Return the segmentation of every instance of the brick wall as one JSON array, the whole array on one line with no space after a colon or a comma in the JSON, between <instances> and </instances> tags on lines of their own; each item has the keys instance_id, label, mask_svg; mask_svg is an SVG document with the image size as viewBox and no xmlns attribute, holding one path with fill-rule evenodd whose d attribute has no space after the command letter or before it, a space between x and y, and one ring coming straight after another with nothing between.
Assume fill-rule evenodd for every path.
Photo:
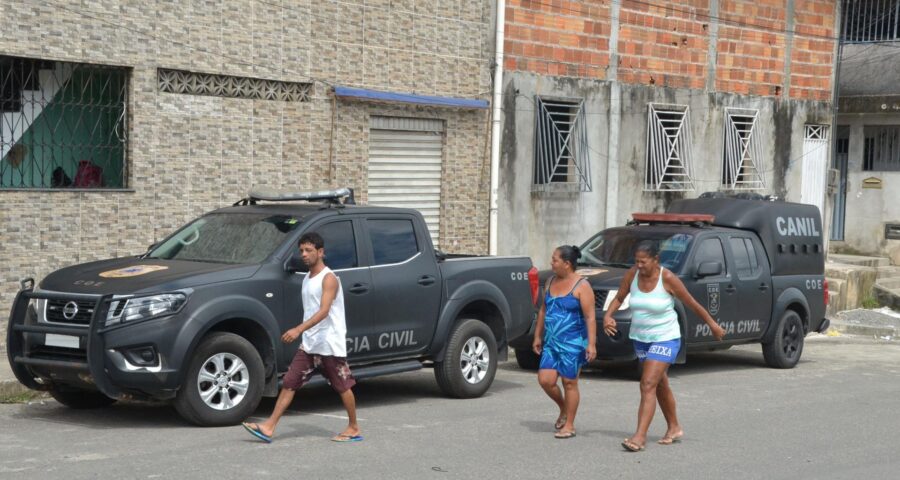
<instances>
[{"instance_id":1,"label":"brick wall","mask_svg":"<svg viewBox=\"0 0 900 480\"><path fill-rule=\"evenodd\" d=\"M539 74L604 79L609 60L610 9L609 2L584 1L508 0L505 21L504 67L508 70L526 71Z\"/></svg>"},{"instance_id":2,"label":"brick wall","mask_svg":"<svg viewBox=\"0 0 900 480\"><path fill-rule=\"evenodd\" d=\"M839 33L835 30L835 0L795 0L795 33L791 62L790 90L792 98L796 98L825 101L831 101L832 77L834 58L834 43L826 38L835 36Z\"/></svg>"},{"instance_id":3,"label":"brick wall","mask_svg":"<svg viewBox=\"0 0 900 480\"><path fill-rule=\"evenodd\" d=\"M682 0L663 2L622 0L619 10L616 66L610 64L611 1L592 1L509 0L506 11L505 69L512 71L522 71L544 75L606 79L610 68L615 68L617 80L625 83L696 89L705 89L708 82L719 92L776 97L783 96L785 86L789 86L790 98L824 101L831 99L834 41L827 38L834 35L836 2L829 0L794 0L794 26L789 29L787 0L717 0L718 11L714 16L711 0ZM710 42L714 42L715 60L710 62ZM786 59L789 42L792 46L791 59ZM790 79L786 81L786 67L790 67Z\"/></svg>"},{"instance_id":4,"label":"brick wall","mask_svg":"<svg viewBox=\"0 0 900 480\"><path fill-rule=\"evenodd\" d=\"M718 35L715 85L718 91L765 96L781 96L783 87L786 46L786 36L783 32L788 27L784 0L728 0L720 2ZM754 26L747 26L751 21Z\"/></svg>"},{"instance_id":5,"label":"brick wall","mask_svg":"<svg viewBox=\"0 0 900 480\"><path fill-rule=\"evenodd\" d=\"M647 3L623 2L620 14L620 25L618 46L619 58L619 80L623 82L681 88L704 89L707 74L708 30L708 2L703 0L665 2L667 6L652 6Z\"/></svg>"},{"instance_id":6,"label":"brick wall","mask_svg":"<svg viewBox=\"0 0 900 480\"><path fill-rule=\"evenodd\" d=\"M8 309L20 278L31 275L38 279L59 267L97 259L138 254L185 222L209 210L235 202L256 185L302 189L344 185L355 186L364 200L370 114L437 117L446 121L445 173L442 233L447 251L481 253L487 249L487 119L485 111L416 108L338 101L333 117L329 83L434 95L484 99L490 90L491 0L426 1L288 1L283 8L254 0L207 2L103 0L99 2L38 2L0 1L0 55L127 66L133 68L129 94L128 166L130 191L96 193L68 191L1 191L0 304ZM318 80L310 102L286 102L160 93L157 84L157 67L292 81ZM333 180L328 179L332 116L334 120Z\"/></svg>"}]
</instances>

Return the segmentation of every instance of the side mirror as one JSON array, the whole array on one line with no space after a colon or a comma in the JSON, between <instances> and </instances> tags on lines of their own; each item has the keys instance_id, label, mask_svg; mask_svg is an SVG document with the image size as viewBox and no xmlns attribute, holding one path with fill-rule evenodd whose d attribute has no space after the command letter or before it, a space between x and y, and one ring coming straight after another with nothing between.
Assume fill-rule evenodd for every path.
<instances>
[{"instance_id":1,"label":"side mirror","mask_svg":"<svg viewBox=\"0 0 900 480\"><path fill-rule=\"evenodd\" d=\"M308 266L305 264L300 256L299 252L292 253L285 266L285 270L290 273L303 273L308 272Z\"/></svg>"},{"instance_id":2,"label":"side mirror","mask_svg":"<svg viewBox=\"0 0 900 480\"><path fill-rule=\"evenodd\" d=\"M723 271L723 266L721 262L702 262L698 267L696 273L696 277L699 278L721 275Z\"/></svg>"}]
</instances>

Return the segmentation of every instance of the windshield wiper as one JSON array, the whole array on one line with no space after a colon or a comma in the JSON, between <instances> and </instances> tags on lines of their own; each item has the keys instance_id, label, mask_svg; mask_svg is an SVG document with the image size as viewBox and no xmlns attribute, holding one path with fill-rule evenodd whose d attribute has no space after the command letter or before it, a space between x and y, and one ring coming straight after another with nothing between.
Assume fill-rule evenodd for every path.
<instances>
[{"instance_id":1,"label":"windshield wiper","mask_svg":"<svg viewBox=\"0 0 900 480\"><path fill-rule=\"evenodd\" d=\"M602 266L607 266L617 268L631 269L632 265L624 263L616 262L602 262Z\"/></svg>"}]
</instances>

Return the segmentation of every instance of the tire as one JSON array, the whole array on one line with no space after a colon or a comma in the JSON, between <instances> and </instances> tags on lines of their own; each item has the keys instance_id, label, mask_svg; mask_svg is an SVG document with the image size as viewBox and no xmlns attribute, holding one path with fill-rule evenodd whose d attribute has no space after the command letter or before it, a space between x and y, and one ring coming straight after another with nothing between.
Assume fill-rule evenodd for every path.
<instances>
[{"instance_id":1,"label":"tire","mask_svg":"<svg viewBox=\"0 0 900 480\"><path fill-rule=\"evenodd\" d=\"M520 368L527 370L538 370L540 363L540 356L534 353L533 351L525 349L516 349L515 352L516 361Z\"/></svg>"},{"instance_id":2,"label":"tire","mask_svg":"<svg viewBox=\"0 0 900 480\"><path fill-rule=\"evenodd\" d=\"M259 354L252 344L242 337L231 333L217 332L209 335L202 340L193 353L183 382L175 398L174 407L185 420L201 426L220 426L235 425L247 418L255 411L260 401L265 383L264 366ZM229 371L237 365L237 369L229 375ZM201 395L201 391L208 392L208 396Z\"/></svg>"},{"instance_id":3,"label":"tire","mask_svg":"<svg viewBox=\"0 0 900 480\"><path fill-rule=\"evenodd\" d=\"M440 388L446 395L457 398L474 398L483 395L489 388L496 373L498 355L496 341L490 328L481 321L474 319L461 319L451 333L446 350L441 361L434 364L435 376Z\"/></svg>"},{"instance_id":4,"label":"tire","mask_svg":"<svg viewBox=\"0 0 900 480\"><path fill-rule=\"evenodd\" d=\"M792 368L797 364L801 356L805 337L801 318L795 311L787 310L781 317L777 326L774 339L769 343L764 343L762 347L764 358L767 365L773 368L787 369Z\"/></svg>"},{"instance_id":5,"label":"tire","mask_svg":"<svg viewBox=\"0 0 900 480\"><path fill-rule=\"evenodd\" d=\"M77 409L94 409L103 408L111 405L117 401L105 395L100 392L80 389L61 387L63 386L55 386L49 389L50 395L58 402L70 408Z\"/></svg>"}]
</instances>

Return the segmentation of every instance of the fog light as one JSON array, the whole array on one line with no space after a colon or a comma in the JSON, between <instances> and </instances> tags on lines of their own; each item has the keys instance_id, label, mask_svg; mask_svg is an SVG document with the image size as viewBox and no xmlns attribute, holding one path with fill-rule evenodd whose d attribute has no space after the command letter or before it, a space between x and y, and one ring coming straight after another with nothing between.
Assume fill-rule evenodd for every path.
<instances>
[{"instance_id":1,"label":"fog light","mask_svg":"<svg viewBox=\"0 0 900 480\"><path fill-rule=\"evenodd\" d=\"M158 362L158 357L155 348L152 346L143 346L139 347L135 347L125 350L122 352L129 363L136 366L147 367L155 366Z\"/></svg>"}]
</instances>

